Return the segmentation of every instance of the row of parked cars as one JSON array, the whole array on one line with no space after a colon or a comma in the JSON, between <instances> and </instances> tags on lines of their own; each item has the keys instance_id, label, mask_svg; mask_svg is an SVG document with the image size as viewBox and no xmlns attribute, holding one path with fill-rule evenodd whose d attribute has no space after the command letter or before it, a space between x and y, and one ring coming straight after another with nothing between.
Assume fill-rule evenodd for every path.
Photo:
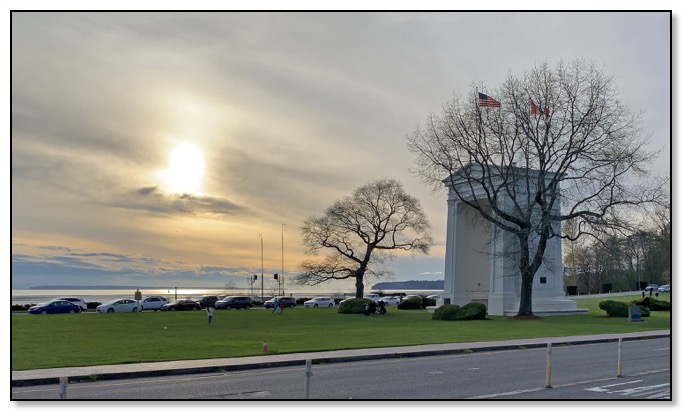
<instances>
[{"instance_id":1,"label":"row of parked cars","mask_svg":"<svg viewBox=\"0 0 682 411\"><path fill-rule=\"evenodd\" d=\"M211 307L218 309L250 309L256 304L250 296L204 296L197 300L182 299L169 302L164 296L149 296L138 302L129 298L116 299L100 305L96 307L96 312L103 313L147 311L176 311L199 310ZM87 303L80 297L59 297L44 303L38 304L29 309L29 313L36 314L76 313L87 310ZM381 300L387 305L396 306L402 301L409 298L422 298L418 295L394 296L387 296L381 297L377 294L368 294L363 297L377 302ZM284 308L293 308L297 306L296 298L280 296L264 302L264 308L273 310L275 303ZM332 307L336 306L335 300L331 297L319 296L304 302L304 307ZM438 300L440 295L431 295L426 297Z\"/></svg>"},{"instance_id":2,"label":"row of parked cars","mask_svg":"<svg viewBox=\"0 0 682 411\"><path fill-rule=\"evenodd\" d=\"M656 284L649 284L645 289L645 291L658 292L670 292L671 290L670 286L669 284L661 285L660 286Z\"/></svg>"}]
</instances>

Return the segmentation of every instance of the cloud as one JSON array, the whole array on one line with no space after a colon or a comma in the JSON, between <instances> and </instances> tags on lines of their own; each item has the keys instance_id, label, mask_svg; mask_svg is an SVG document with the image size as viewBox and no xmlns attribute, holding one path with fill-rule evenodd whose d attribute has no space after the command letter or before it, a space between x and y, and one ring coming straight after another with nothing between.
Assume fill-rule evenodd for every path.
<instances>
[{"instance_id":1,"label":"cloud","mask_svg":"<svg viewBox=\"0 0 682 411\"><path fill-rule=\"evenodd\" d=\"M248 215L253 213L248 208L240 206L228 200L209 196L196 196L188 194L165 194L157 187L145 187L129 191L120 196L115 200L111 200L108 205L119 208L140 210L169 215L200 215L223 216Z\"/></svg>"}]
</instances>

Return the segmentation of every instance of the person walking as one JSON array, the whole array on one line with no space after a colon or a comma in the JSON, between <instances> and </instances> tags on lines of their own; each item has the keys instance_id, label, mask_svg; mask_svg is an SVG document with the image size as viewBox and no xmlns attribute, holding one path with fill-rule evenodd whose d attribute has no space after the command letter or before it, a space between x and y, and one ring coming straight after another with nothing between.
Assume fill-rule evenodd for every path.
<instances>
[{"instance_id":1,"label":"person walking","mask_svg":"<svg viewBox=\"0 0 682 411\"><path fill-rule=\"evenodd\" d=\"M281 313L281 309L278 298L275 298L273 302L273 313L277 314Z\"/></svg>"},{"instance_id":2,"label":"person walking","mask_svg":"<svg viewBox=\"0 0 682 411\"><path fill-rule=\"evenodd\" d=\"M208 319L208 324L211 325L213 316L213 307L209 306L206 308Z\"/></svg>"}]
</instances>

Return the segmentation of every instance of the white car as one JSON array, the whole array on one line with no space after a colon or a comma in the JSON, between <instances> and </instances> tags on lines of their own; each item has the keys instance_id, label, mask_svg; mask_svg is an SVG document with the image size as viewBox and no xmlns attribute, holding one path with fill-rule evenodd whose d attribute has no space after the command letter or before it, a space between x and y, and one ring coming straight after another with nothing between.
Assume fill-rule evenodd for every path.
<instances>
[{"instance_id":1,"label":"white car","mask_svg":"<svg viewBox=\"0 0 682 411\"><path fill-rule=\"evenodd\" d=\"M396 296L386 296L381 298L377 301L383 301L386 305L393 306L397 306L400 302L401 301L400 297Z\"/></svg>"},{"instance_id":2,"label":"white car","mask_svg":"<svg viewBox=\"0 0 682 411\"><path fill-rule=\"evenodd\" d=\"M96 311L102 313L125 312L136 312L140 309L137 301L130 299L123 298L125 299L116 299L100 305L96 309Z\"/></svg>"},{"instance_id":3,"label":"white car","mask_svg":"<svg viewBox=\"0 0 682 411\"><path fill-rule=\"evenodd\" d=\"M441 299L441 296L436 294L432 295L428 295L427 298L432 299L437 301Z\"/></svg>"},{"instance_id":4,"label":"white car","mask_svg":"<svg viewBox=\"0 0 682 411\"><path fill-rule=\"evenodd\" d=\"M164 305L168 303L167 299L161 296L149 296L140 301L140 310L152 310L156 311L160 309Z\"/></svg>"},{"instance_id":5,"label":"white car","mask_svg":"<svg viewBox=\"0 0 682 411\"><path fill-rule=\"evenodd\" d=\"M329 297L315 297L310 300L304 302L304 306L307 307L334 307L335 304L333 299Z\"/></svg>"},{"instance_id":6,"label":"white car","mask_svg":"<svg viewBox=\"0 0 682 411\"><path fill-rule=\"evenodd\" d=\"M80 306L83 311L87 310L87 305L83 298L75 297L71 296L67 296L65 297L60 297L50 300L50 302L54 301L63 300L69 301L76 305Z\"/></svg>"},{"instance_id":7,"label":"white car","mask_svg":"<svg viewBox=\"0 0 682 411\"><path fill-rule=\"evenodd\" d=\"M371 301L376 301L381 297L377 294L365 294L363 297L363 298L373 300Z\"/></svg>"}]
</instances>

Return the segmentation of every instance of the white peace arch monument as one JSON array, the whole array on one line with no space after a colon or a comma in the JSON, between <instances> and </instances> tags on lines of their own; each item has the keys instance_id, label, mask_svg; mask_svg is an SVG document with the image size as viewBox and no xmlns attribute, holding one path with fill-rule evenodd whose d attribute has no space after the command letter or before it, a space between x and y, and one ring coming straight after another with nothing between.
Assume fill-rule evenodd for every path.
<instances>
[{"instance_id":1,"label":"white peace arch monument","mask_svg":"<svg viewBox=\"0 0 682 411\"><path fill-rule=\"evenodd\" d=\"M461 306L473 301L485 304L490 315L503 316L513 316L517 314L520 301L521 279L518 269L518 255L513 251L518 248L514 235L499 228L482 217L477 210L463 202L453 189L453 184L457 185L459 194L470 192L469 196L461 196L468 201L484 198L483 187L471 186L469 181L447 178L443 181L448 189L448 210L444 286L443 298L439 300L438 305L445 303L455 304ZM532 294L532 308L534 315L585 314L587 310L578 309L575 301L565 297L563 280L562 245L560 238L551 238L548 242L543 263L534 278ZM524 182L517 185L517 198L525 198L521 190L525 190L527 179L537 173L527 169L515 169L515 180ZM514 204L508 197L500 200L497 204L506 204L505 211L509 212ZM502 177L493 175L489 181L493 184Z\"/></svg>"}]
</instances>

